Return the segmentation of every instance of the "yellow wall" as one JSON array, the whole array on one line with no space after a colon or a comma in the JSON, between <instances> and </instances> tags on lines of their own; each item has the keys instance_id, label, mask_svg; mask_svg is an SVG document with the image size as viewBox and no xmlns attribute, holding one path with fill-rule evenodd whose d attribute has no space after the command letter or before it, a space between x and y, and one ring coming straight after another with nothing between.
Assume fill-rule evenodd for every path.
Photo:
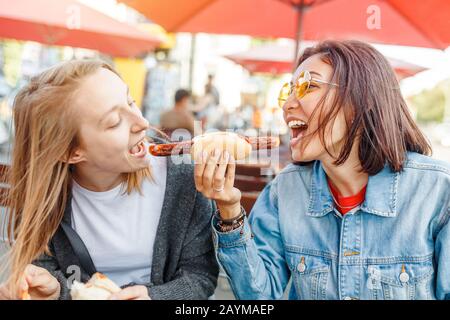
<instances>
[{"instance_id":1,"label":"yellow wall","mask_svg":"<svg viewBox=\"0 0 450 320\"><path fill-rule=\"evenodd\" d=\"M142 102L144 90L144 86L146 71L143 59L116 58L114 58L115 67L123 79L125 83L127 83L130 89L130 93L132 97L136 100L136 104L140 107L142 106Z\"/></svg>"}]
</instances>

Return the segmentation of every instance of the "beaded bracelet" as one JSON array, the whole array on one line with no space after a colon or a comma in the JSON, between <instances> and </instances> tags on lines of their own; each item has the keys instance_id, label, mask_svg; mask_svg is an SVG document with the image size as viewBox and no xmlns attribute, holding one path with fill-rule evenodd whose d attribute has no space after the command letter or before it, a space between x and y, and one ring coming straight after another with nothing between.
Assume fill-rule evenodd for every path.
<instances>
[{"instance_id":1,"label":"beaded bracelet","mask_svg":"<svg viewBox=\"0 0 450 320\"><path fill-rule=\"evenodd\" d=\"M225 232L229 232L239 228L244 224L244 219L237 221L237 223L232 225L222 225L219 221L219 226L220 232L225 233Z\"/></svg>"},{"instance_id":2,"label":"beaded bracelet","mask_svg":"<svg viewBox=\"0 0 450 320\"><path fill-rule=\"evenodd\" d=\"M243 225L245 216L246 216L245 210L241 205L241 211L239 215L238 216L231 219L222 219L219 213L221 211L217 210L216 211L215 215L218 220L218 226L220 230L218 231L223 232L228 232L236 229L242 226Z\"/></svg>"},{"instance_id":3,"label":"beaded bracelet","mask_svg":"<svg viewBox=\"0 0 450 320\"><path fill-rule=\"evenodd\" d=\"M241 219L246 216L245 211L245 210L241 205L241 210L239 215L230 219L224 219L220 216L220 212L219 209L217 209L215 214L217 219L224 224L229 225L236 223L236 221Z\"/></svg>"}]
</instances>

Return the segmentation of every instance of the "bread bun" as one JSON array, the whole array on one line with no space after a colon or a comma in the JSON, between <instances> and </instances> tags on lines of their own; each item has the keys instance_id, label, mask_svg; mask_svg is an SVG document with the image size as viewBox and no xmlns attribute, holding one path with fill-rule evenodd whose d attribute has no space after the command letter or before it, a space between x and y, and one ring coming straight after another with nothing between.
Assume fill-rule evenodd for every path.
<instances>
[{"instance_id":1,"label":"bread bun","mask_svg":"<svg viewBox=\"0 0 450 320\"><path fill-rule=\"evenodd\" d=\"M87 283L85 284L75 281L74 282L71 289L71 296L73 300L106 300L114 293L121 291L121 288L115 284L115 283L104 275L100 273L95 273Z\"/></svg>"},{"instance_id":2,"label":"bread bun","mask_svg":"<svg viewBox=\"0 0 450 320\"><path fill-rule=\"evenodd\" d=\"M201 135L193 138L193 145L191 148L191 156L196 157L200 152L205 151L212 154L215 149L226 151L231 155L237 160L241 160L247 158L251 154L252 148L251 144L237 134L230 132L214 132Z\"/></svg>"}]
</instances>

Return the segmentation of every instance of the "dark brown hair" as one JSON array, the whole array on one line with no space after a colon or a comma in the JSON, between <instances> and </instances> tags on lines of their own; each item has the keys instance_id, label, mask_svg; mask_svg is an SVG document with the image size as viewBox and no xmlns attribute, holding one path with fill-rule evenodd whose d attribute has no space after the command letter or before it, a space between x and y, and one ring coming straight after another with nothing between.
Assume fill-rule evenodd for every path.
<instances>
[{"instance_id":1,"label":"dark brown hair","mask_svg":"<svg viewBox=\"0 0 450 320\"><path fill-rule=\"evenodd\" d=\"M355 140L359 137L360 143L358 152L363 171L371 175L378 173L387 163L393 171L397 172L402 170L407 150L427 155L431 155L431 146L414 121L403 98L394 72L386 58L372 46L363 42L353 41L324 41L311 48L307 48L299 58L297 66L310 57L317 54L321 55L322 60L333 68L331 82L338 84L334 98L331 102L330 108L323 108L325 100L332 87L328 87L327 91L320 101L312 116L319 110L318 128L307 137L310 138L318 133L325 150L331 155L325 144L325 130L331 128L340 110L343 109L347 129L345 141L334 163L336 165L342 165L349 156Z\"/></svg>"}]
</instances>

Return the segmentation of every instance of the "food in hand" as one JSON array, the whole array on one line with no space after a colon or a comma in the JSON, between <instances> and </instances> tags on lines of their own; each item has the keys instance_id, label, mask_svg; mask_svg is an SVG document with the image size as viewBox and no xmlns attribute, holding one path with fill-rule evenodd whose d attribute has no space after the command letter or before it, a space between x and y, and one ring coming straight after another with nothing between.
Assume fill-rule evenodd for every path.
<instances>
[{"instance_id":1,"label":"food in hand","mask_svg":"<svg viewBox=\"0 0 450 320\"><path fill-rule=\"evenodd\" d=\"M87 283L85 284L75 281L74 282L71 289L71 296L73 300L106 300L114 293L121 291L121 288L118 286L111 280L104 275L100 273L95 273Z\"/></svg>"},{"instance_id":2,"label":"food in hand","mask_svg":"<svg viewBox=\"0 0 450 320\"><path fill-rule=\"evenodd\" d=\"M230 132L213 132L195 137L191 140L164 144L151 144L149 147L149 152L155 156L164 156L177 155L186 153L190 153L194 156L203 151L211 153L216 149L226 151L237 160L241 160L247 158L250 154L252 150L272 149L278 147L280 143L279 137L246 137Z\"/></svg>"},{"instance_id":3,"label":"food in hand","mask_svg":"<svg viewBox=\"0 0 450 320\"><path fill-rule=\"evenodd\" d=\"M28 291L23 291L20 297L21 300L31 300L31 297Z\"/></svg>"}]
</instances>

